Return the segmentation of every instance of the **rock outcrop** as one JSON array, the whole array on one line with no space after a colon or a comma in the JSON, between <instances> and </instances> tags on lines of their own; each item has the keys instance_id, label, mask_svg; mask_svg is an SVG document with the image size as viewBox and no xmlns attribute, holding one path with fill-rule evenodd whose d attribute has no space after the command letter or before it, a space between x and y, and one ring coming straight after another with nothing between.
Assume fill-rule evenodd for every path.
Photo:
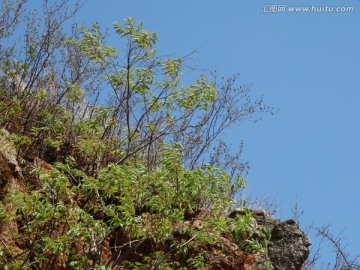
<instances>
[{"instance_id":1,"label":"rock outcrop","mask_svg":"<svg viewBox=\"0 0 360 270\"><path fill-rule=\"evenodd\" d=\"M284 222L274 222L272 231L272 235L271 240L268 246L268 253L273 265L275 270L300 270L308 257L309 253L309 248L308 248L311 244L310 240L300 228L296 222L290 219Z\"/></svg>"},{"instance_id":2,"label":"rock outcrop","mask_svg":"<svg viewBox=\"0 0 360 270\"><path fill-rule=\"evenodd\" d=\"M277 219L272 218L262 210L253 210L252 213L258 224L260 229L267 226L271 233L271 237L268 243L268 255L272 264L273 270L301 270L303 265L310 254L309 247L311 244L310 240L306 234L301 230L296 222L290 219L285 221L281 221ZM239 209L235 209L230 215L230 217L234 217L237 215L245 215L244 209Z\"/></svg>"}]
</instances>

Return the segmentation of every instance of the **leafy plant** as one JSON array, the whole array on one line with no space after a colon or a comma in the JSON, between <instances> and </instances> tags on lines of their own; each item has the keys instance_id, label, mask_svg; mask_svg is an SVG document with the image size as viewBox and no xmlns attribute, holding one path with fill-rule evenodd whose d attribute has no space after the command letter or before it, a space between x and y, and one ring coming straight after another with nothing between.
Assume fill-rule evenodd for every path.
<instances>
[{"instance_id":1,"label":"leafy plant","mask_svg":"<svg viewBox=\"0 0 360 270\"><path fill-rule=\"evenodd\" d=\"M93 269L103 270L125 267L133 269L205 269L208 263L206 256L196 249L200 246L221 246L220 238L231 233L239 245L248 252L264 251L264 235L257 231L256 223L249 215L233 220L225 215L236 202L235 196L244 186L244 179L241 175L247 166L239 161L241 150L233 156L227 152L228 146L218 138L225 129L246 120L250 120L256 112L272 112L272 108L250 98L248 86L234 87L236 76L218 81L216 75L199 74L196 80L188 84L182 82L181 75L186 67L185 60L180 57L161 57L156 54L157 33L142 29L143 25L128 17L123 24L115 22L113 26L114 34L124 46L123 50L107 44L107 34L103 33L99 24L76 27L70 32L63 29L64 25L78 11L78 6L68 10L67 1L44 1L43 16L28 16L25 36L21 45L7 48L0 47L0 125L12 134L8 137L16 146L24 177L15 191L2 194L0 208L1 226L7 223L14 229L10 237L19 249L13 250L0 243L0 266L6 269L54 269L56 264L67 269ZM18 1L4 9L14 17L13 24L2 9L3 27L0 32L0 39L10 37L21 20L24 1Z\"/></svg>"},{"instance_id":2,"label":"leafy plant","mask_svg":"<svg viewBox=\"0 0 360 270\"><path fill-rule=\"evenodd\" d=\"M252 214L251 210L245 208L245 213L242 215L237 215L234 219L230 221L230 226L233 238L237 243L240 246L248 253L256 253L258 252L263 253L267 253L267 241L270 240L271 234L270 236L270 231L265 228L261 229L259 228L255 219Z\"/></svg>"}]
</instances>

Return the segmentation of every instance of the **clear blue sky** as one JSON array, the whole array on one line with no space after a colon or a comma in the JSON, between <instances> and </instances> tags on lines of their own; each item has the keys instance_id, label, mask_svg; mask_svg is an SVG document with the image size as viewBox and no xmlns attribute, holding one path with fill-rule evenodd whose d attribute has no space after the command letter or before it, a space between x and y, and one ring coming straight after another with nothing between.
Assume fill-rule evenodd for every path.
<instances>
[{"instance_id":1,"label":"clear blue sky","mask_svg":"<svg viewBox=\"0 0 360 270\"><path fill-rule=\"evenodd\" d=\"M244 160L250 161L249 187L247 192L253 199L266 197L279 203L278 214L283 219L291 217L291 209L297 201L304 214L300 217L303 229L313 222L317 225L331 224L334 235L342 232L351 253L360 254L360 235L359 231L360 215L360 108L360 1L332 0L313 1L301 0L226 0L194 0L190 1L148 0L127 1L117 0L88 0L77 17L77 21L86 25L97 20L101 25L111 27L114 21L123 21L127 16L143 21L146 28L157 32L159 36L158 53L184 56L197 48L201 52L193 59L196 66L218 71L224 77L240 72L239 84L251 84L254 96L264 95L265 101L280 110L273 116L265 116L262 121L255 124L248 123L228 131L226 139L234 144L244 138L245 146ZM353 6L355 11L342 13L316 12L291 12L287 9L292 6L324 6ZM267 5L285 5L285 12L271 13Z\"/></svg>"}]
</instances>

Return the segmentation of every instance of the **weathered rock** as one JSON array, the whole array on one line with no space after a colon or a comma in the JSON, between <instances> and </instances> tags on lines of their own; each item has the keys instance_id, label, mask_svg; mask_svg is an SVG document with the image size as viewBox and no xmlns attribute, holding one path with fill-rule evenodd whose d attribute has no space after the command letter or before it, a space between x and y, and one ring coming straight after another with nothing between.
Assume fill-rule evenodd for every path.
<instances>
[{"instance_id":1,"label":"weathered rock","mask_svg":"<svg viewBox=\"0 0 360 270\"><path fill-rule=\"evenodd\" d=\"M290 219L284 222L279 222L275 223L273 228L271 232L271 239L268 246L268 253L273 265L275 270L300 270L305 262L309 255L309 247L311 243L309 239L303 231L301 230L296 222Z\"/></svg>"},{"instance_id":2,"label":"weathered rock","mask_svg":"<svg viewBox=\"0 0 360 270\"><path fill-rule=\"evenodd\" d=\"M19 181L22 177L21 170L18 164L16 157L16 149L12 142L8 140L9 133L5 130L1 128L0 133L0 199L5 205L7 203L3 200L7 194L12 193L23 190L23 185ZM10 221L8 222L0 222L0 237L1 242L0 244L4 246L7 253L9 253L4 255L6 256L12 257L18 254L22 251L17 247L14 235L18 233L18 227L16 221Z\"/></svg>"},{"instance_id":3,"label":"weathered rock","mask_svg":"<svg viewBox=\"0 0 360 270\"><path fill-rule=\"evenodd\" d=\"M22 190L24 186L19 181L22 177L21 169L17 162L16 155L17 157L16 149L13 143L8 139L9 134L6 130L2 129L0 131L0 164L1 168L0 175L0 185L1 189L0 196L1 200L6 194Z\"/></svg>"},{"instance_id":4,"label":"weathered rock","mask_svg":"<svg viewBox=\"0 0 360 270\"><path fill-rule=\"evenodd\" d=\"M15 180L21 178L21 170L18 164L16 157L17 153L16 154L16 149L12 142L8 140L9 133L6 130L2 129L0 131L0 164L2 168L1 175L0 174L1 180L1 185L4 189L5 192L14 192L21 189L21 185Z\"/></svg>"}]
</instances>

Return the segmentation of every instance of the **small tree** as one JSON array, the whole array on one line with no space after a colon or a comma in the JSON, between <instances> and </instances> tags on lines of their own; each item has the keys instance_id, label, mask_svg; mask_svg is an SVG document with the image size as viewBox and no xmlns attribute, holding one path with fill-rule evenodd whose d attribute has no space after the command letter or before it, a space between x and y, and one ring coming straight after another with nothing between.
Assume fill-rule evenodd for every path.
<instances>
[{"instance_id":1,"label":"small tree","mask_svg":"<svg viewBox=\"0 0 360 270\"><path fill-rule=\"evenodd\" d=\"M183 160L189 168L194 168L202 163L205 157L213 165L222 165L234 174L245 169L246 165L238 161L242 150L230 156L226 143L220 140L220 135L228 128L253 118L256 112L273 112L272 108L264 105L262 99L252 101L248 86L234 87L238 76L218 81L217 75L212 75L213 82L202 73L194 83L184 86L181 81L181 73L185 67L183 58L164 58L156 55L155 47L157 39L156 33L142 29L142 23L135 25L133 19L128 18L124 27L119 23L114 24L115 33L126 41L124 52L119 53L116 48L106 45L106 36L101 31L99 25L93 24L89 30L81 25L79 33L74 26L72 32L64 31L63 26L79 9L78 4L69 12L65 1L56 2L51 6L49 1L44 1L43 19L25 16L27 24L22 51L18 53L21 57L14 61L14 54L4 54L6 59L2 64L3 93L11 93L12 99L3 100L0 108L4 113L0 123L12 132L21 128L31 139L21 150L31 155L33 143L44 142L43 153L34 153L51 162L55 161L52 154L57 153L57 159L65 160L66 156L72 154L76 159L75 148L87 154L88 170L95 172L98 167L111 161L119 164L130 158L147 159L149 168L156 166L161 142L171 143L176 142L181 143L184 148ZM99 125L100 129L86 131L92 133L79 138L79 132L90 123ZM18 22L24 2L19 2L18 6L11 7L15 17L14 22ZM16 24L8 22L4 27L7 33L6 38L11 35ZM89 150L90 145L98 140L109 142L96 149ZM52 129L65 135L57 138L50 136ZM96 139L89 140L95 131Z\"/></svg>"},{"instance_id":2,"label":"small tree","mask_svg":"<svg viewBox=\"0 0 360 270\"><path fill-rule=\"evenodd\" d=\"M119 138L119 147L124 150L123 156L117 161L118 165L131 157L138 155L147 160L150 167L156 164L158 157L159 143L163 142L172 143L177 142L182 144L184 148L184 161L189 168L194 168L201 163L203 157L225 129L250 119L257 112L273 112L272 108L264 105L262 99L253 101L249 94L249 88L245 86L234 88L236 76L218 83L210 80L203 73L194 83L187 85L181 84L181 74L184 67L184 60L180 58L161 58L156 55L155 47L157 39L156 33L142 29L142 23L135 25L133 19L128 18L124 27L117 21L114 25L115 32L127 41L125 55L121 58L114 48L104 44L99 25L95 24L89 29L81 27L82 37L77 41L67 41L79 49L85 55L98 65L104 65L108 67L105 71L105 81L112 88L112 97L109 101L109 109L110 119L104 127L103 139L115 136ZM225 144L221 141L216 152L217 157L212 156L211 162L215 163L224 153ZM225 164L234 164L232 157L226 156Z\"/></svg>"}]
</instances>

